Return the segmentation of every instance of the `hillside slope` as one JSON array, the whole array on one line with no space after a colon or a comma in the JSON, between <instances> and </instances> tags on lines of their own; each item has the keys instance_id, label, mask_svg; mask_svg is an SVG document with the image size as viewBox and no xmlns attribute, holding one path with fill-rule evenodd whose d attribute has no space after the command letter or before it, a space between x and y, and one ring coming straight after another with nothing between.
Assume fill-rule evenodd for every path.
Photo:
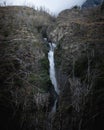
<instances>
[{"instance_id":1,"label":"hillside slope","mask_svg":"<svg viewBox=\"0 0 104 130\"><path fill-rule=\"evenodd\" d=\"M44 114L44 112L36 111L37 107L41 108L43 110L43 106L48 106L48 101L49 97L48 88L51 84L49 77L48 68L47 50L47 46L44 45L44 41L43 40L42 35L44 35L44 29L52 23L52 19L50 15L47 13L43 11L36 11L33 9L26 7L11 7L7 6L9 7L0 7L0 120L3 122L0 122L0 129L4 130L15 129L19 129L17 130L23 129L25 130L29 128L30 129L39 127L43 124L42 120L43 120L42 114ZM36 123L36 118L42 123Z\"/></svg>"},{"instance_id":2,"label":"hillside slope","mask_svg":"<svg viewBox=\"0 0 104 130\"><path fill-rule=\"evenodd\" d=\"M104 83L104 12L100 10L100 6L95 8L85 9L82 10L78 9L66 10L60 13L56 21L55 25L49 27L48 32L49 33L50 32L49 36L53 41L57 43L57 48L55 56L58 82L61 90L61 95L59 101L59 105L53 125L54 125L54 129L57 130L60 124L62 130L66 130L70 129L75 130L99 130L99 127L104 128L103 124L104 118L104 87L103 89Z\"/></svg>"}]
</instances>

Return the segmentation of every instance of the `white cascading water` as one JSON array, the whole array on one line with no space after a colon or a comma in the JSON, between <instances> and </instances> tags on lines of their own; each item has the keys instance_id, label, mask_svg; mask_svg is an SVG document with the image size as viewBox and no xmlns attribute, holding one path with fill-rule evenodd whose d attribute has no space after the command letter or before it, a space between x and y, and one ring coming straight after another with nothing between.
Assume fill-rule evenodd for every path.
<instances>
[{"instance_id":1,"label":"white cascading water","mask_svg":"<svg viewBox=\"0 0 104 130\"><path fill-rule=\"evenodd\" d=\"M54 50L56 46L57 45L53 43L49 43L50 49L48 53L48 58L50 67L49 71L50 73L50 78L52 83L54 87L54 89L57 95L59 95L59 91L56 77L55 70L54 56ZM56 101L55 99L54 104L49 115L50 118L52 118L56 112L56 108L58 100L56 97Z\"/></svg>"},{"instance_id":2,"label":"white cascading water","mask_svg":"<svg viewBox=\"0 0 104 130\"><path fill-rule=\"evenodd\" d=\"M50 66L50 78L53 85L56 93L58 94L56 95L59 95L59 91L56 78L55 71L54 57L54 50L56 46L54 43L49 43L50 49L48 55L49 62Z\"/></svg>"}]
</instances>

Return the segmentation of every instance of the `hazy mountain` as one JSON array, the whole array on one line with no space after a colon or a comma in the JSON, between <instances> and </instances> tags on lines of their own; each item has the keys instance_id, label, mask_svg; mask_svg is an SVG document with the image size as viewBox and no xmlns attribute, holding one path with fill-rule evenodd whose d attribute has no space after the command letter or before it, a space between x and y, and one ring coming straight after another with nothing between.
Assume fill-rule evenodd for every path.
<instances>
[{"instance_id":1,"label":"hazy mountain","mask_svg":"<svg viewBox=\"0 0 104 130\"><path fill-rule=\"evenodd\" d=\"M104 0L87 0L83 5L82 7L93 7L97 5L100 5Z\"/></svg>"}]
</instances>

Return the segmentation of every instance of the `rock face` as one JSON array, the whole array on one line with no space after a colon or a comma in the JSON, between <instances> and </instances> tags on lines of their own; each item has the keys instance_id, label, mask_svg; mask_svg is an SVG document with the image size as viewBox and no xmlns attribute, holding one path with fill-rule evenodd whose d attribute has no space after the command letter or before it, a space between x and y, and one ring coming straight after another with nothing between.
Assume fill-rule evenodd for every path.
<instances>
[{"instance_id":1,"label":"rock face","mask_svg":"<svg viewBox=\"0 0 104 130\"><path fill-rule=\"evenodd\" d=\"M25 7L0 7L0 120L2 121L0 125L0 130L2 126L4 130L62 130L100 130L100 126L103 129L104 115L104 83L104 13L103 8L99 7L92 8L88 9L81 9L83 10L72 8L74 9L62 11L56 19L51 17L49 14L42 11L36 11L32 9ZM49 41L57 44L55 51L55 60L56 74L60 91L60 95L56 106L58 107L56 112L51 122L48 117L50 111L52 107L53 101L51 100L54 93L52 87L49 76L48 49L47 44L44 44L43 38L47 38ZM51 95L50 90L52 93Z\"/></svg>"},{"instance_id":2,"label":"rock face","mask_svg":"<svg viewBox=\"0 0 104 130\"><path fill-rule=\"evenodd\" d=\"M103 105L104 103L102 99L104 99L102 83L104 86L104 78L100 78L104 75L103 68L104 62L103 58L104 52L104 22L103 11L102 13L99 6L95 8L79 10L79 9L66 10L60 13L56 21L57 21L54 27L50 27L48 31L50 31L50 38L57 43L57 48L55 56L56 61L57 73L58 82L60 87L61 93L61 95L59 101L59 106L53 126L54 129L57 130L60 124L62 130L66 130L70 129L75 130L98 130L101 125L103 128L103 119L102 112L104 116Z\"/></svg>"},{"instance_id":3,"label":"rock face","mask_svg":"<svg viewBox=\"0 0 104 130\"><path fill-rule=\"evenodd\" d=\"M2 126L4 130L11 129L32 129L32 127L36 128L40 125L42 125L41 123L37 124L38 120L41 122L44 112L39 114L37 109L42 110L45 106L48 110L48 103L49 97L48 90L49 84L51 87L51 84L48 72L48 59L46 56L47 52L47 48L44 44L42 37L43 33L40 32L43 30L51 23L51 18L47 13L39 11L25 7L0 7L0 105L0 119L3 123L0 123L0 130Z\"/></svg>"}]
</instances>

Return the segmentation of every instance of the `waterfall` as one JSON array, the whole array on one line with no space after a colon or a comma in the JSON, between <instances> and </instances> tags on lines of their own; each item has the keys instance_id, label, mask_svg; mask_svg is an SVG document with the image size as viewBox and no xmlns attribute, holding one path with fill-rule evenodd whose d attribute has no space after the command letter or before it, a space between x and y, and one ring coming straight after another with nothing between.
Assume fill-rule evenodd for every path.
<instances>
[{"instance_id":1,"label":"waterfall","mask_svg":"<svg viewBox=\"0 0 104 130\"><path fill-rule=\"evenodd\" d=\"M55 70L54 56L54 50L56 46L57 45L53 43L49 43L49 45L50 49L48 53L48 57L50 69L49 70L50 74L50 78L52 83L54 87L54 89L57 95L59 95L59 91L56 77ZM49 115L50 118L52 118L56 112L56 108L58 100L57 97L54 102L54 104Z\"/></svg>"},{"instance_id":2,"label":"waterfall","mask_svg":"<svg viewBox=\"0 0 104 130\"><path fill-rule=\"evenodd\" d=\"M55 71L54 57L54 50L56 46L54 43L49 43L50 49L48 55L49 62L50 68L50 78L52 83L54 87L54 89L57 94L58 95L59 95L59 91L56 78Z\"/></svg>"}]
</instances>

